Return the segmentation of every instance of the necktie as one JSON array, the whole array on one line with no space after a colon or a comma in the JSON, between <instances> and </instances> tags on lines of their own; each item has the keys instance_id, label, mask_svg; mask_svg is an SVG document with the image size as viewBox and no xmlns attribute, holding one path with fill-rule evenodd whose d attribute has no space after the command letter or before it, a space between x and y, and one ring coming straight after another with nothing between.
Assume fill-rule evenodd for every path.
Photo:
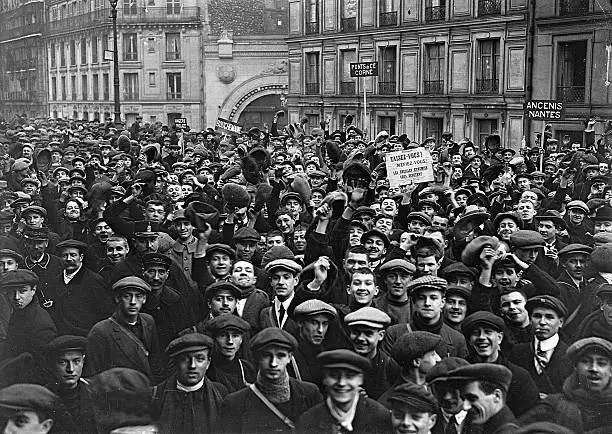
<instances>
[{"instance_id":1,"label":"necktie","mask_svg":"<svg viewBox=\"0 0 612 434\"><path fill-rule=\"evenodd\" d=\"M444 433L447 434L458 434L457 427L457 421L455 415L453 415L450 419L447 425Z\"/></svg>"},{"instance_id":2,"label":"necktie","mask_svg":"<svg viewBox=\"0 0 612 434\"><path fill-rule=\"evenodd\" d=\"M279 327L282 327L282 323L286 312L283 304L281 304L279 310Z\"/></svg>"},{"instance_id":3,"label":"necktie","mask_svg":"<svg viewBox=\"0 0 612 434\"><path fill-rule=\"evenodd\" d=\"M545 369L548 365L548 360L546 352L541 349L541 343L539 340L537 343L535 358L537 363L541 368L538 373L541 374L544 368Z\"/></svg>"}]
</instances>

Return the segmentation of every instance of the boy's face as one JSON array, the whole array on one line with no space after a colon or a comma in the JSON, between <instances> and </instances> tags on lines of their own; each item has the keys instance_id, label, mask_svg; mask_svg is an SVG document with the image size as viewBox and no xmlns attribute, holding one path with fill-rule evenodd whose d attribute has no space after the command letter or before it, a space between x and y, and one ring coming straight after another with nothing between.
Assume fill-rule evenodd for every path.
<instances>
[{"instance_id":1,"label":"boy's face","mask_svg":"<svg viewBox=\"0 0 612 434\"><path fill-rule=\"evenodd\" d=\"M357 325L349 328L349 336L355 352L360 355L367 357L375 352L379 343L384 337L384 330L361 325Z\"/></svg>"},{"instance_id":2,"label":"boy's face","mask_svg":"<svg viewBox=\"0 0 612 434\"><path fill-rule=\"evenodd\" d=\"M369 305L378 294L379 291L375 283L374 276L370 274L355 273L352 277L350 286L347 291L350 297L354 299L357 304L362 305Z\"/></svg>"},{"instance_id":3,"label":"boy's face","mask_svg":"<svg viewBox=\"0 0 612 434\"><path fill-rule=\"evenodd\" d=\"M515 287L519 280L519 276L517 274L515 269L510 267L499 267L495 269L493 277L493 284L496 285L499 291L502 292L511 288Z\"/></svg>"}]
</instances>

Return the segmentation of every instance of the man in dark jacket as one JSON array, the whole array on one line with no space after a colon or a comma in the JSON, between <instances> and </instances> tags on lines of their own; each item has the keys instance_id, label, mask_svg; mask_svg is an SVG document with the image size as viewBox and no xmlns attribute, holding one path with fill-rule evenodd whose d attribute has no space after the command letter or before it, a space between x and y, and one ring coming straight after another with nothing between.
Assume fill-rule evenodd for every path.
<instances>
[{"instance_id":1,"label":"man in dark jacket","mask_svg":"<svg viewBox=\"0 0 612 434\"><path fill-rule=\"evenodd\" d=\"M406 383L395 387L391 393L389 399L392 411L391 412L392 424L394 433L404 433L408 432L423 433L430 433L436 423L439 406L435 398L430 391L423 387L412 383ZM380 427L378 432L383 432Z\"/></svg>"},{"instance_id":2,"label":"man in dark jacket","mask_svg":"<svg viewBox=\"0 0 612 434\"><path fill-rule=\"evenodd\" d=\"M369 360L349 350L340 349L320 353L317 358L323 369L323 384L328 396L326 400L305 412L300 419L297 431L301 433L347 432L380 433L388 433L391 429L391 419L389 411L382 405L360 393L365 374L370 370L371 366Z\"/></svg>"},{"instance_id":3,"label":"man in dark jacket","mask_svg":"<svg viewBox=\"0 0 612 434\"><path fill-rule=\"evenodd\" d=\"M299 419L305 411L321 402L323 398L315 384L299 381L289 377L287 367L297 346L295 338L285 331L275 327L270 327L259 332L251 341L251 349L257 362L258 374L256 382L249 387L230 394L226 398L219 412L217 433L252 433L293 432Z\"/></svg>"}]
</instances>

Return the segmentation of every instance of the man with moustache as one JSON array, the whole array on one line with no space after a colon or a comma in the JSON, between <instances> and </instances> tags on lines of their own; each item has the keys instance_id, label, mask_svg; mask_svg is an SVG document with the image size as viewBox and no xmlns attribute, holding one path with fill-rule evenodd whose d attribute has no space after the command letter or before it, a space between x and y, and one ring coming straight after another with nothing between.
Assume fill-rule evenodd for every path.
<instances>
[{"instance_id":1,"label":"man with moustache","mask_svg":"<svg viewBox=\"0 0 612 434\"><path fill-rule=\"evenodd\" d=\"M364 380L371 367L370 360L344 348L320 353L315 361L322 366L323 374L322 382L327 396L325 401L311 408L302 415L297 429L298 433L340 432L371 433L390 433L391 424L389 411L382 405L370 398L360 393Z\"/></svg>"},{"instance_id":2,"label":"man with moustache","mask_svg":"<svg viewBox=\"0 0 612 434\"><path fill-rule=\"evenodd\" d=\"M260 320L260 312L270 305L269 297L265 292L256 287L256 268L250 261L244 260L238 260L232 265L231 272L231 282L239 288L240 294L237 300L237 314L251 325L251 330L255 333L261 329Z\"/></svg>"},{"instance_id":3,"label":"man with moustache","mask_svg":"<svg viewBox=\"0 0 612 434\"><path fill-rule=\"evenodd\" d=\"M567 308L570 314L580 305L582 295L587 283L584 274L590 262L590 255L593 249L587 245L581 244L570 244L559 250L558 255L562 271L560 275L557 279L557 284L560 290L559 298Z\"/></svg>"}]
</instances>

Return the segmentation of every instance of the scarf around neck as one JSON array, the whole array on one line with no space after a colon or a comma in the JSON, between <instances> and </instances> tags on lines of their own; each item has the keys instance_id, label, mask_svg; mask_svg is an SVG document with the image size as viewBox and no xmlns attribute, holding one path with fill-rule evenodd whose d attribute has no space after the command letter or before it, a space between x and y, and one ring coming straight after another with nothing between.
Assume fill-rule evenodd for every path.
<instances>
[{"instance_id":1,"label":"scarf around neck","mask_svg":"<svg viewBox=\"0 0 612 434\"><path fill-rule=\"evenodd\" d=\"M413 319L414 329L417 330L430 332L435 334L439 334L443 324L443 319L441 314L439 320L435 323L431 324L427 324L422 318L418 312L414 312Z\"/></svg>"},{"instance_id":2,"label":"scarf around neck","mask_svg":"<svg viewBox=\"0 0 612 434\"><path fill-rule=\"evenodd\" d=\"M359 396L358 392L355 396L351 405L347 411L342 410L335 405L329 396L327 397L325 402L328 409L332 417L340 426L348 431L353 431L352 423L356 414L356 410L357 404L359 400Z\"/></svg>"},{"instance_id":3,"label":"scarf around neck","mask_svg":"<svg viewBox=\"0 0 612 434\"><path fill-rule=\"evenodd\" d=\"M276 380L270 380L264 377L258 372L256 381L256 385L263 395L265 395L271 403L283 403L290 400L290 385L288 373L286 371L284 376Z\"/></svg>"}]
</instances>

